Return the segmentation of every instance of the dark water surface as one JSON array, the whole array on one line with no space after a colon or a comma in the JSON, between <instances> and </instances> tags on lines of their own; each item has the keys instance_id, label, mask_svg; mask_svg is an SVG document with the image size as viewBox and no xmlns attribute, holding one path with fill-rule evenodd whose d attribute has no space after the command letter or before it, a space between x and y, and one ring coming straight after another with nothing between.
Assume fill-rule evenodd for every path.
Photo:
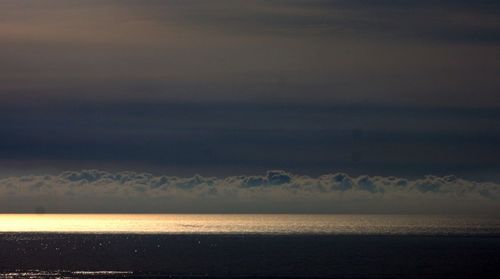
<instances>
[{"instance_id":1,"label":"dark water surface","mask_svg":"<svg viewBox=\"0 0 500 279\"><path fill-rule=\"evenodd\" d=\"M500 219L477 217L448 216L320 215L72 215L17 215L0 215L0 278L169 278L228 277L251 278L273 277L278 278L308 278L313 277L336 278L497 278L500 273Z\"/></svg>"},{"instance_id":2,"label":"dark water surface","mask_svg":"<svg viewBox=\"0 0 500 279\"><path fill-rule=\"evenodd\" d=\"M38 234L29 233L17 234L7 233L0 235L0 269L4 277L44 278L48 277L85 278L151 277L321 277L348 278L495 278L500 272L500 236L445 236L307 235L220 235L207 234L193 235L131 234Z\"/></svg>"}]
</instances>

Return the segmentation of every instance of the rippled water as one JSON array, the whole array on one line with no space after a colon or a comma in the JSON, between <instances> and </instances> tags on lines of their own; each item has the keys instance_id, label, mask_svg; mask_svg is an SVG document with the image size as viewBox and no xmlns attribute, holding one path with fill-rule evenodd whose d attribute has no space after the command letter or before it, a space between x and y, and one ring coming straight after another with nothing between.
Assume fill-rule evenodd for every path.
<instances>
[{"instance_id":1,"label":"rippled water","mask_svg":"<svg viewBox=\"0 0 500 279\"><path fill-rule=\"evenodd\" d=\"M0 278L10 279L19 278L28 278L32 279L45 278L109 278L130 278L134 273L130 271L63 271L57 270L53 271L27 270L29 271L18 271L12 272L0 273Z\"/></svg>"},{"instance_id":2,"label":"rippled water","mask_svg":"<svg viewBox=\"0 0 500 279\"><path fill-rule=\"evenodd\" d=\"M45 232L68 233L138 233L201 234L237 234L241 233L258 234L395 234L500 234L500 218L492 218L473 216L433 216L411 215L298 215L276 214L134 214L0 214L0 232Z\"/></svg>"}]
</instances>

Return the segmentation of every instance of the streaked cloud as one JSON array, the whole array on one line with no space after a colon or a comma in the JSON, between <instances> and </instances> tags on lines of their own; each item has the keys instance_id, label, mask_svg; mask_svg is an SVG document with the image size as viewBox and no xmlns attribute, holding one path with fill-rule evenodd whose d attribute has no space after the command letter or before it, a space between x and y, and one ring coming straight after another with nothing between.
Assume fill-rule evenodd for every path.
<instances>
[{"instance_id":1,"label":"streaked cloud","mask_svg":"<svg viewBox=\"0 0 500 279\"><path fill-rule=\"evenodd\" d=\"M0 123L2 130L0 140L0 163L7 174L9 169L15 173L33 174L29 167L53 168L52 173L69 169L96 168L111 171L125 169L186 176L195 174L227 176L240 173L253 174L276 168L312 175L318 175L336 170L356 175L393 175L413 178L428 174L443 175L451 173L469 179L500 181L500 128L497 124L500 119L500 111L495 109L422 107L410 106L302 104L284 103L231 103L221 102L178 103L126 102L117 103L69 102L29 105L12 105L0 104Z\"/></svg>"},{"instance_id":2,"label":"streaked cloud","mask_svg":"<svg viewBox=\"0 0 500 279\"><path fill-rule=\"evenodd\" d=\"M106 101L125 100L190 101L225 100L238 101L257 100L261 101L366 102L430 105L452 105L499 106L496 96L500 86L496 80L499 72L497 54L500 28L498 18L499 5L493 1L365 1L304 1L300 0L282 1L56 1L9 1L0 2L0 41L3 51L0 55L0 97L3 102L82 100Z\"/></svg>"},{"instance_id":3,"label":"streaked cloud","mask_svg":"<svg viewBox=\"0 0 500 279\"><path fill-rule=\"evenodd\" d=\"M0 154L0 178L14 174L47 173L53 174L63 170L95 168L111 171L126 169L190 176L194 173L227 177L239 172L248 175L276 168L317 176L335 170L357 176L361 174L415 178L430 174L441 176L451 173L469 180L500 182L500 104L499 1L361 0L277 0L259 1L193 0L147 1L125 0L76 1L72 0L27 1L0 0ZM366 189L379 189L364 180L360 184ZM248 185L258 184L263 177L247 180Z\"/></svg>"}]
</instances>

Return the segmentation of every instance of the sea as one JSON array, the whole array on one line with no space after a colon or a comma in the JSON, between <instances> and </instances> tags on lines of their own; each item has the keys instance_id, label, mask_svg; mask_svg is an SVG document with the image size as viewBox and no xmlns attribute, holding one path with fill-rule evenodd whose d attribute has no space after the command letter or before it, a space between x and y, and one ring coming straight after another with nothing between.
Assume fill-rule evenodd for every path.
<instances>
[{"instance_id":1,"label":"sea","mask_svg":"<svg viewBox=\"0 0 500 279\"><path fill-rule=\"evenodd\" d=\"M250 278L496 278L500 272L500 218L483 216L439 215L386 215L272 214L0 214L0 278Z\"/></svg>"}]
</instances>

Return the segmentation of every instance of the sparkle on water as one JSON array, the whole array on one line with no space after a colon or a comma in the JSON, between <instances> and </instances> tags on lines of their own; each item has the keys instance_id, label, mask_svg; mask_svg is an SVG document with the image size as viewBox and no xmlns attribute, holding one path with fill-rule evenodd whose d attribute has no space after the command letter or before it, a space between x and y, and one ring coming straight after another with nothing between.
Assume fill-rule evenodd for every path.
<instances>
[{"instance_id":1,"label":"sparkle on water","mask_svg":"<svg viewBox=\"0 0 500 279\"><path fill-rule=\"evenodd\" d=\"M68 233L170 233L174 234L193 233L210 234L241 233L284 234L305 234L312 233L335 234L481 234L500 233L500 218L494 218L463 216L433 216L411 215L300 215L278 214L0 214L0 232L45 232Z\"/></svg>"}]
</instances>

